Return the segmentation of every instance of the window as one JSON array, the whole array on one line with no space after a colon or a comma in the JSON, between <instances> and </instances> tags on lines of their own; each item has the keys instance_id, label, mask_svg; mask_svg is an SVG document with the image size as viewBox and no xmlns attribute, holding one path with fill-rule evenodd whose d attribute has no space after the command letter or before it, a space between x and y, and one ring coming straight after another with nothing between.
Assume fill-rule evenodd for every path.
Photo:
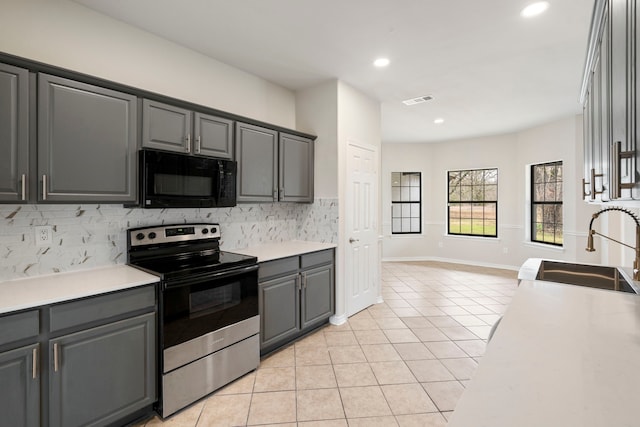
<instances>
[{"instance_id":1,"label":"window","mask_svg":"<svg viewBox=\"0 0 640 427\"><path fill-rule=\"evenodd\" d=\"M488 237L497 237L497 207L498 185L498 169L489 169L448 171L448 233L452 235L464 235Z\"/></svg>"},{"instance_id":2,"label":"window","mask_svg":"<svg viewBox=\"0 0 640 427\"><path fill-rule=\"evenodd\" d=\"M421 172L392 172L392 234L421 234Z\"/></svg>"},{"instance_id":3,"label":"window","mask_svg":"<svg viewBox=\"0 0 640 427\"><path fill-rule=\"evenodd\" d=\"M562 165L561 161L534 165L531 166L531 241L536 242L562 246L563 244L563 210Z\"/></svg>"}]
</instances>

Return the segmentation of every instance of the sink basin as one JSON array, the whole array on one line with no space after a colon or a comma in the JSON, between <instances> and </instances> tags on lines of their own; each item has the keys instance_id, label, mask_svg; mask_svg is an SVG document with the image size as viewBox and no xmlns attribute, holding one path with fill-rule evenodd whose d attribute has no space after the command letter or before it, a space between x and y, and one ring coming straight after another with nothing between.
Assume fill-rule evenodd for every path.
<instances>
[{"instance_id":1,"label":"sink basin","mask_svg":"<svg viewBox=\"0 0 640 427\"><path fill-rule=\"evenodd\" d=\"M612 290L633 293L638 293L619 269L615 267L591 265L576 264L545 260L542 260L535 280L541 280L583 286L608 290Z\"/></svg>"}]
</instances>

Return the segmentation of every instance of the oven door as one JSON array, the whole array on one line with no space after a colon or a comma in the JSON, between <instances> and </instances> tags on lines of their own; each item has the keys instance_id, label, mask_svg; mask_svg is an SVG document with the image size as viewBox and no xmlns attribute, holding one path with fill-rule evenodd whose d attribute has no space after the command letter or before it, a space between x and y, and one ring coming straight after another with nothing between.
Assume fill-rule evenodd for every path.
<instances>
[{"instance_id":1,"label":"oven door","mask_svg":"<svg viewBox=\"0 0 640 427\"><path fill-rule=\"evenodd\" d=\"M182 365L259 332L258 301L258 264L226 270L226 271L165 283L161 298L162 336L164 355L164 369L165 373Z\"/></svg>"}]
</instances>

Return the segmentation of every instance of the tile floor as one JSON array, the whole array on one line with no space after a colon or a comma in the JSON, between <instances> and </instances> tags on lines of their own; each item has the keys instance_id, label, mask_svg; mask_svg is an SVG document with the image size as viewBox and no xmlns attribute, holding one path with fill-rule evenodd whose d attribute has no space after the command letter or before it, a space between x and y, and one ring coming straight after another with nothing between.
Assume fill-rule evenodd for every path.
<instances>
[{"instance_id":1,"label":"tile floor","mask_svg":"<svg viewBox=\"0 0 640 427\"><path fill-rule=\"evenodd\" d=\"M485 342L491 326L505 309L516 287L516 273L512 271L433 262L395 262L382 265L382 291L384 302L373 306L349 318L348 322L339 326L329 325L264 359L258 369L164 421L154 418L138 425L154 426L159 425L192 427L261 425L296 426L408 426L435 427L445 426L466 384L470 380L485 349Z\"/></svg>"}]
</instances>

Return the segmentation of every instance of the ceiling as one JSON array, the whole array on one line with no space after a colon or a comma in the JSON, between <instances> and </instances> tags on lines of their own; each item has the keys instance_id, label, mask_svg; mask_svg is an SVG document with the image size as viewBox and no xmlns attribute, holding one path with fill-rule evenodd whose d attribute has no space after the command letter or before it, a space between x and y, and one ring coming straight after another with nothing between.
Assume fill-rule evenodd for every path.
<instances>
[{"instance_id":1,"label":"ceiling","mask_svg":"<svg viewBox=\"0 0 640 427\"><path fill-rule=\"evenodd\" d=\"M594 0L549 0L550 8L537 18L523 19L520 10L532 0L183 0L75 0L81 4L292 90L308 87L330 79L339 79L381 102L383 143L432 142L512 132L581 112L579 94L592 9ZM432 101L408 107L400 101L426 95L434 96ZM379 56L387 56L392 63L384 69L373 68L372 61ZM444 124L433 124L437 117L444 118Z\"/></svg>"}]
</instances>

